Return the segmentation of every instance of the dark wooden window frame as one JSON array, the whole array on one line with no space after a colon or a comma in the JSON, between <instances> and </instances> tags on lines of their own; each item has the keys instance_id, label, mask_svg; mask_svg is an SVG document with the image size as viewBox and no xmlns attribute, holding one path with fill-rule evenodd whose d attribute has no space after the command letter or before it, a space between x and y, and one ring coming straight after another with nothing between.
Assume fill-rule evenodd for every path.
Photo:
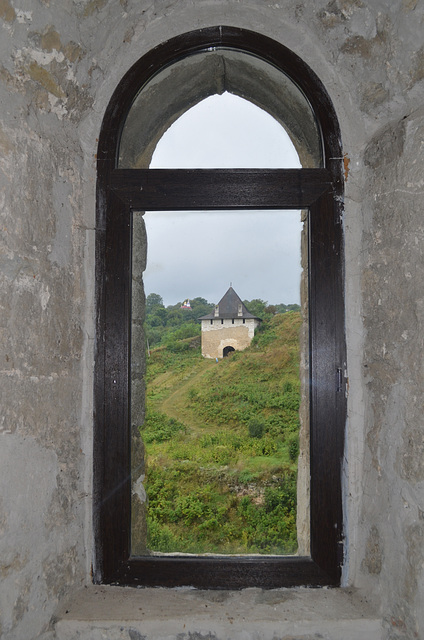
<instances>
[{"instance_id":1,"label":"dark wooden window frame","mask_svg":"<svg viewBox=\"0 0 424 640\"><path fill-rule=\"evenodd\" d=\"M342 468L346 411L344 380L345 363L342 208L343 182L340 134L333 106L321 82L303 61L282 45L264 36L238 28L221 26L196 31L174 38L148 53L129 70L115 91L104 117L98 148L96 271L97 293L97 332L95 365L94 510L95 555L93 576L95 582L140 586L173 586L189 585L201 588L225 588L339 585L343 555ZM310 496L311 522L310 557L132 557L130 551L131 494L130 477L130 384L131 246L132 212L136 210L196 210L207 209L309 209L309 293L310 431L311 475ZM179 58L205 50L211 47L235 49L258 56L286 73L308 98L322 133L324 169L261 170L247 169L217 170L154 170L118 169L116 160L122 126L137 92L156 72Z\"/></svg>"}]
</instances>

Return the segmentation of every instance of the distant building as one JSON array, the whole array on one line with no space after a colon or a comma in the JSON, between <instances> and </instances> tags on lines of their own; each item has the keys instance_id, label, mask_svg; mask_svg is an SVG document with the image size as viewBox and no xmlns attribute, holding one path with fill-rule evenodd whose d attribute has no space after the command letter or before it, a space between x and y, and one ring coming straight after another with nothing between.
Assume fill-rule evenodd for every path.
<instances>
[{"instance_id":1,"label":"distant building","mask_svg":"<svg viewBox=\"0 0 424 640\"><path fill-rule=\"evenodd\" d=\"M228 290L212 312L199 318L201 322L201 333L202 355L208 358L222 358L234 351L240 351L249 346L256 330L262 320L250 313L231 285Z\"/></svg>"},{"instance_id":2,"label":"distant building","mask_svg":"<svg viewBox=\"0 0 424 640\"><path fill-rule=\"evenodd\" d=\"M182 304L180 308L181 309L191 309L190 300L188 299L186 299Z\"/></svg>"}]
</instances>

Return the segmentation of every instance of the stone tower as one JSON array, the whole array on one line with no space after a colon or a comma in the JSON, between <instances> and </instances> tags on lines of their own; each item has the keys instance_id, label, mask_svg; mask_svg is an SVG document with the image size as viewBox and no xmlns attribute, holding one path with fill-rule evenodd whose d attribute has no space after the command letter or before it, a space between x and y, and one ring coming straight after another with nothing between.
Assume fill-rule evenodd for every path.
<instances>
[{"instance_id":1,"label":"stone tower","mask_svg":"<svg viewBox=\"0 0 424 640\"><path fill-rule=\"evenodd\" d=\"M209 358L221 358L227 356L230 352L242 350L249 346L256 329L262 320L250 313L234 289L230 287L211 313L201 317L202 331L202 356Z\"/></svg>"}]
</instances>

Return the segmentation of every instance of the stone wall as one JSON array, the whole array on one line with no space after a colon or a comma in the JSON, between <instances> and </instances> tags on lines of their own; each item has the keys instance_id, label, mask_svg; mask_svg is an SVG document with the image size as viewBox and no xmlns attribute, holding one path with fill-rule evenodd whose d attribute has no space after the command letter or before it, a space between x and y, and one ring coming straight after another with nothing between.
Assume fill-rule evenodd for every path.
<instances>
[{"instance_id":1,"label":"stone wall","mask_svg":"<svg viewBox=\"0 0 424 640\"><path fill-rule=\"evenodd\" d=\"M245 349L249 346L254 336L255 328L259 325L259 321L251 319L246 319L243 325L243 320L235 318L233 325L231 319L224 319L222 323L220 319L212 320L202 320L201 348L203 356L209 358L222 358L224 348L229 346L238 351Z\"/></svg>"},{"instance_id":2,"label":"stone wall","mask_svg":"<svg viewBox=\"0 0 424 640\"><path fill-rule=\"evenodd\" d=\"M2 244L0 263L1 327L1 456L0 545L1 571L0 602L2 639L20 640L52 635L52 617L64 595L89 582L92 557L91 500L92 376L95 314L94 301L95 153L102 117L116 85L134 61L157 44L180 33L205 26L227 24L256 30L276 39L301 56L323 81L338 114L345 152L346 202L346 286L349 399L345 472L346 559L343 580L378 605L387 640L424 637L424 489L423 368L423 174L424 88L423 4L421 0L243 0L24 0L0 0L0 189Z\"/></svg>"}]
</instances>

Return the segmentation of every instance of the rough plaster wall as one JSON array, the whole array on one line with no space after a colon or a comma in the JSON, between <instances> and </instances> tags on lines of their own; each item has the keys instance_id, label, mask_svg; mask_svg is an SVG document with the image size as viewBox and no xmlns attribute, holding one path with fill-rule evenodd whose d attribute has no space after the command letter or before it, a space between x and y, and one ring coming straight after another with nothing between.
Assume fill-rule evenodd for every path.
<instances>
[{"instance_id":1,"label":"rough plaster wall","mask_svg":"<svg viewBox=\"0 0 424 640\"><path fill-rule=\"evenodd\" d=\"M422 386L422 210L423 116L418 110L424 95L423 0L243 0L21 0L0 0L0 187L2 246L0 262L2 320L1 324L2 456L0 533L1 581L0 593L1 635L6 639L36 638L47 626L58 601L68 590L88 580L91 557L90 506L93 309L95 148L102 117L112 91L131 64L153 46L167 38L190 29L222 23L253 29L275 38L299 54L318 74L333 99L342 129L346 160L346 278L348 361L350 382L346 494L348 562L344 578L380 602L388 639L423 638L423 552L424 544Z\"/></svg>"},{"instance_id":2,"label":"rough plaster wall","mask_svg":"<svg viewBox=\"0 0 424 640\"><path fill-rule=\"evenodd\" d=\"M85 549L87 542L87 464L91 457L89 442L90 410L86 401L88 389L82 385L84 367L91 366L92 330L86 320L94 286L87 287L85 272L92 253L93 213L86 214L83 183L85 167L77 125L92 106L92 99L73 74L85 57L78 33L65 29L61 36L52 26L52 17L47 7L35 2L20 5L19 9L4 1L0 3L1 51L0 80L0 158L1 252L0 256L1 300L1 463L0 613L0 637L22 639L36 637L46 626L59 600L71 587L84 582L89 569Z\"/></svg>"},{"instance_id":3,"label":"rough plaster wall","mask_svg":"<svg viewBox=\"0 0 424 640\"><path fill-rule=\"evenodd\" d=\"M424 618L421 607L424 582L424 433L422 422L423 349L423 320L424 298L421 284L424 276L422 253L423 227L422 215L424 147L424 110L420 109L400 122L383 129L367 146L364 158L373 193L373 214L368 223L364 238L365 266L363 273L364 305L364 324L367 335L364 356L364 369L369 411L366 426L366 454L365 477L368 485L374 487L374 494L364 506L361 520L366 534L365 552L360 569L368 575L374 584L384 583L389 586L386 596L391 606L383 611L392 638L421 637L424 632ZM384 513L383 504L391 505Z\"/></svg>"}]
</instances>

